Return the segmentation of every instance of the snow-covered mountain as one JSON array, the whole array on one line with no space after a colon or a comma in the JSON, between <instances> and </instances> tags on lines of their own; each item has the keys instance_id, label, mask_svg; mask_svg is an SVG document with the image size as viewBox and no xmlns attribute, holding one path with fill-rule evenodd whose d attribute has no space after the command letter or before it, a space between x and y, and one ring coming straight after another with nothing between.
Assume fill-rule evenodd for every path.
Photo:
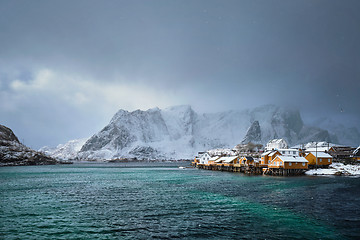
<instances>
[{"instance_id":1,"label":"snow-covered mountain","mask_svg":"<svg viewBox=\"0 0 360 240\"><path fill-rule=\"evenodd\" d=\"M272 138L284 138L291 145L313 141L321 141L336 142L327 130L304 125L298 110L283 108L271 105L267 105L258 108L241 111L229 111L217 113L198 114L189 106L177 106L164 109L155 108L144 111L138 110L131 112L120 110L114 115L109 124L85 142L77 156L84 159L111 159L125 157L135 157L141 159L190 159L199 151L210 149L226 147L232 147L242 142L252 141L265 144Z\"/></svg>"},{"instance_id":2,"label":"snow-covered mountain","mask_svg":"<svg viewBox=\"0 0 360 240\"><path fill-rule=\"evenodd\" d=\"M85 138L81 139L71 140L64 144L59 144L57 147L53 148L46 146L39 149L39 152L42 152L47 155L57 159L61 159L65 160L72 159L76 159L78 153L81 149L82 147L88 139L89 138Z\"/></svg>"},{"instance_id":3,"label":"snow-covered mountain","mask_svg":"<svg viewBox=\"0 0 360 240\"><path fill-rule=\"evenodd\" d=\"M359 145L360 141L360 133L358 129L354 127L348 126L346 126L341 123L335 122L334 120L327 118L322 118L315 120L312 124L312 125L317 126L321 128L328 129L330 134L336 137L339 143L340 143L344 145L349 145L355 147Z\"/></svg>"}]
</instances>

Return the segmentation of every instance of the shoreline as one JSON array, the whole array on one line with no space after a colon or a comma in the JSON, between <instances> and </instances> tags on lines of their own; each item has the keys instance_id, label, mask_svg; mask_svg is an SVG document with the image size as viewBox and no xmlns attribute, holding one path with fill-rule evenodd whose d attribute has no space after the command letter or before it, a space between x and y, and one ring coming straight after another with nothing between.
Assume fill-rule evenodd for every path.
<instances>
[{"instance_id":1,"label":"shoreline","mask_svg":"<svg viewBox=\"0 0 360 240\"><path fill-rule=\"evenodd\" d=\"M347 164L341 163L335 162L337 163L333 163L327 168L312 169L305 172L305 175L316 176L328 176L332 175L339 176L360 176L360 164Z\"/></svg>"},{"instance_id":2,"label":"shoreline","mask_svg":"<svg viewBox=\"0 0 360 240\"><path fill-rule=\"evenodd\" d=\"M178 160L140 160L130 159L112 160L108 160L90 160L84 161L70 160L64 161L66 160L58 160L58 162L54 164L46 164L42 163L38 164L24 164L24 162L20 162L16 163L16 162L4 164L4 163L0 164L0 167L5 167L28 166L34 166L57 165L61 165L84 164L98 164L96 163L103 164L118 164L137 163L141 164L156 163L191 163L191 160L182 159ZM346 164L337 162L332 164L327 168L312 169L305 171L304 176L360 176L360 164Z\"/></svg>"}]
</instances>

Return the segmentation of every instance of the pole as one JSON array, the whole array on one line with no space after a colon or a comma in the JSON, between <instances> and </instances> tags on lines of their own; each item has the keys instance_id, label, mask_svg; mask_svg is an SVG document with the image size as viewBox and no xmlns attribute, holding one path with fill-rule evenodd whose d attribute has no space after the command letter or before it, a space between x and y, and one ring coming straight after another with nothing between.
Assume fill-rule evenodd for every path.
<instances>
[{"instance_id":1,"label":"pole","mask_svg":"<svg viewBox=\"0 0 360 240\"><path fill-rule=\"evenodd\" d=\"M318 168L318 164L317 153L317 141L316 143L316 168Z\"/></svg>"}]
</instances>

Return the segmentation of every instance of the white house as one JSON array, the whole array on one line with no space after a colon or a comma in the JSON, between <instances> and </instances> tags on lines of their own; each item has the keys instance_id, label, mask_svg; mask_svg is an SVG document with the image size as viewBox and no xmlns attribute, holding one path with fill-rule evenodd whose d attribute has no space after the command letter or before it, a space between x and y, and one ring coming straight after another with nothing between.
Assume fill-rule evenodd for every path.
<instances>
[{"instance_id":1,"label":"white house","mask_svg":"<svg viewBox=\"0 0 360 240\"><path fill-rule=\"evenodd\" d=\"M276 149L282 154L280 155L287 156L293 156L298 157L300 156L299 151L298 149Z\"/></svg>"},{"instance_id":2,"label":"white house","mask_svg":"<svg viewBox=\"0 0 360 240\"><path fill-rule=\"evenodd\" d=\"M283 139L274 139L272 140L271 140L266 144L265 151L269 151L275 149L287 149L288 147L288 146L287 142Z\"/></svg>"},{"instance_id":3,"label":"white house","mask_svg":"<svg viewBox=\"0 0 360 240\"><path fill-rule=\"evenodd\" d=\"M200 164L207 164L211 157L208 152L203 153L200 157Z\"/></svg>"}]
</instances>

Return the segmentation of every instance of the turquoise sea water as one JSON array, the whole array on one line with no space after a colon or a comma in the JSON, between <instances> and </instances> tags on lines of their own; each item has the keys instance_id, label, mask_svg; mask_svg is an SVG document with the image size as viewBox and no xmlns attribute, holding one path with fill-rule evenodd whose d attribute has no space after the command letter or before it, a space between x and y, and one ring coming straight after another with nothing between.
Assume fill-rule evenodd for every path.
<instances>
[{"instance_id":1,"label":"turquoise sea water","mask_svg":"<svg viewBox=\"0 0 360 240\"><path fill-rule=\"evenodd\" d=\"M360 239L360 178L342 177L284 177L248 176L238 173L219 172L193 169L178 169L179 163L159 163L155 164L88 164L45 166L11 167L0 168L0 239L173 239L177 238L184 239Z\"/></svg>"}]
</instances>

